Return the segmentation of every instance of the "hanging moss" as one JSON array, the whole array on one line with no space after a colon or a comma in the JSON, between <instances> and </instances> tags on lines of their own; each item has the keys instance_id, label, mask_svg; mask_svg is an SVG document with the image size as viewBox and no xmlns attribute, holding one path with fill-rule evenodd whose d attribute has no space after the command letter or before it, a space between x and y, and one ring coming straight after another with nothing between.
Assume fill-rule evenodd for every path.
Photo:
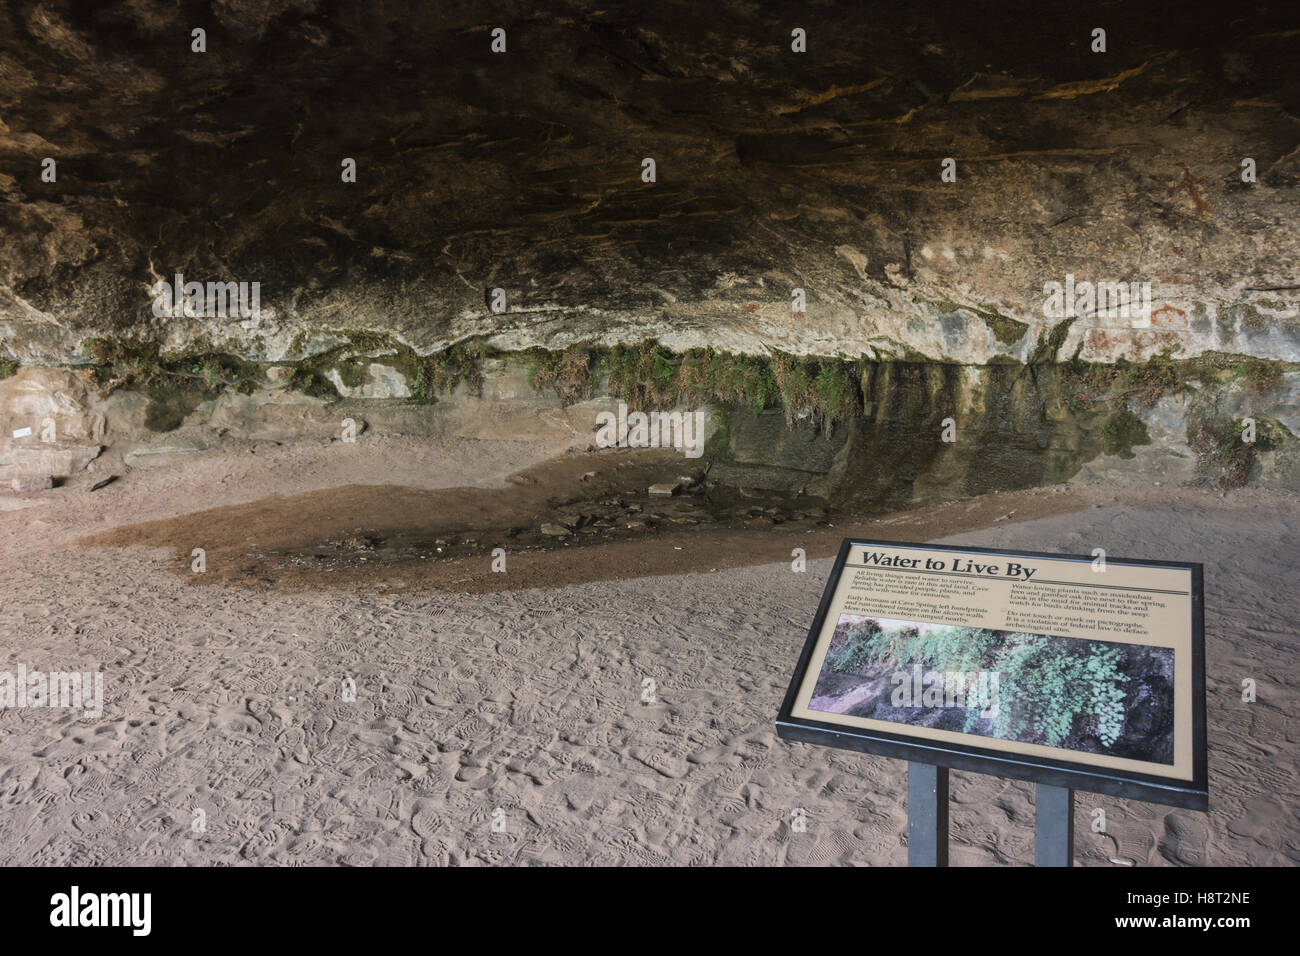
<instances>
[{"instance_id":1,"label":"hanging moss","mask_svg":"<svg viewBox=\"0 0 1300 956\"><path fill-rule=\"evenodd\" d=\"M1282 365L1278 362L1251 359L1243 363L1241 373L1244 385L1257 395L1264 395L1276 387L1282 377Z\"/></svg>"},{"instance_id":2,"label":"hanging moss","mask_svg":"<svg viewBox=\"0 0 1300 956\"><path fill-rule=\"evenodd\" d=\"M295 390L314 397L329 400L339 398L339 392L327 376L327 369L338 360L341 349L334 349L294 363L288 382L289 386Z\"/></svg>"},{"instance_id":3,"label":"hanging moss","mask_svg":"<svg viewBox=\"0 0 1300 956\"><path fill-rule=\"evenodd\" d=\"M777 404L778 389L770 363L757 356L739 355L707 350L703 360L706 371L703 389L690 398L698 401L709 395L719 401L747 405L756 412Z\"/></svg>"},{"instance_id":4,"label":"hanging moss","mask_svg":"<svg viewBox=\"0 0 1300 956\"><path fill-rule=\"evenodd\" d=\"M839 424L866 411L870 422L889 414L910 422L917 417L906 409L879 408L881 383L914 371L921 377L903 390L885 389L892 401L904 395L949 409L957 396L941 399L926 392L925 376L942 370L960 376L960 364L918 357L918 361L880 360L872 353L855 360L821 356L798 356L772 349L765 355L735 354L711 348L697 348L678 353L651 339L637 344L607 347L582 342L559 351L537 348L526 351L532 387L554 393L565 407L590 397L600 387L638 411L663 410L682 403L762 410L782 408L788 425L809 421L829 436ZM1292 364L1225 354L1209 354L1187 361L1163 355L1143 363L1107 364L1056 360L1070 328L1069 320L1058 323L1039 341L1027 366L1004 356L1005 366L988 363L986 379L1003 383L992 391L999 396L1027 388L1053 407L1053 415L1088 419L1078 446L1131 457L1133 447L1151 441L1140 419L1129 408L1149 407L1162 396L1188 389L1235 387L1259 395L1272 393ZM149 396L149 427L173 429L202 402L227 389L248 393L260 384L265 363L249 363L219 352L208 341L197 341L182 353L162 355L158 343L93 339L86 343L95 380L104 392L133 387ZM387 332L353 331L320 332L337 344L289 365L289 386L328 401L340 398L332 377L350 390L366 384L372 360L395 367L406 380L414 403L434 403L438 395L463 387L481 394L486 358L506 354L490 351L484 338L469 339L423 356ZM1006 435L1036 434L1033 422L1001 420L1006 398L990 405L987 442L1004 441ZM1232 461L1225 444L1200 435L1207 459ZM312 337L300 332L292 348L304 348ZM17 362L0 363L0 376L16 370ZM1019 398L1006 407L1025 405Z\"/></svg>"},{"instance_id":5,"label":"hanging moss","mask_svg":"<svg viewBox=\"0 0 1300 956\"><path fill-rule=\"evenodd\" d=\"M1224 417L1202 417L1189 424L1187 432L1188 443L1196 456L1198 480L1223 490L1241 486L1247 483L1256 465L1258 448L1269 444L1262 434L1252 443L1243 442L1243 424L1235 419Z\"/></svg>"},{"instance_id":6,"label":"hanging moss","mask_svg":"<svg viewBox=\"0 0 1300 956\"><path fill-rule=\"evenodd\" d=\"M251 393L263 379L262 367L228 354L210 351L211 344L200 340L183 352L163 356L157 342L92 338L82 344L92 361L92 377L105 396L123 388L143 391L149 399L146 415L146 426L158 431L169 431L179 426L185 417L204 401L214 398L227 389L243 394Z\"/></svg>"},{"instance_id":7,"label":"hanging moss","mask_svg":"<svg viewBox=\"0 0 1300 956\"><path fill-rule=\"evenodd\" d=\"M614 346L598 357L598 365L608 373L607 388L610 394L627 402L630 407L647 410L669 408L683 396L680 374L680 359L657 342L647 341L635 346Z\"/></svg>"},{"instance_id":8,"label":"hanging moss","mask_svg":"<svg viewBox=\"0 0 1300 956\"><path fill-rule=\"evenodd\" d=\"M1054 364L1058 362L1060 351L1063 346L1071 327L1076 320L1071 317L1058 323L1042 338L1029 359L1029 364L1033 365L1046 364Z\"/></svg>"},{"instance_id":9,"label":"hanging moss","mask_svg":"<svg viewBox=\"0 0 1300 956\"><path fill-rule=\"evenodd\" d=\"M986 304L982 308L960 304L948 299L932 300L922 299L921 302L950 317L964 311L977 316L992 332L996 341L1005 346L1013 346L1019 343L1030 329L1029 324L1002 314L995 307Z\"/></svg>"},{"instance_id":10,"label":"hanging moss","mask_svg":"<svg viewBox=\"0 0 1300 956\"><path fill-rule=\"evenodd\" d=\"M1011 346L1020 342L1028 331L1030 326L1026 323L995 313L977 312L993 333L996 340L1003 345Z\"/></svg>"},{"instance_id":11,"label":"hanging moss","mask_svg":"<svg viewBox=\"0 0 1300 956\"><path fill-rule=\"evenodd\" d=\"M366 384L370 377L369 372L370 360L366 358L357 358L353 357L339 362L335 368L343 385L351 389L356 389Z\"/></svg>"},{"instance_id":12,"label":"hanging moss","mask_svg":"<svg viewBox=\"0 0 1300 956\"><path fill-rule=\"evenodd\" d=\"M391 365L405 378L413 401L424 404L435 403L437 394L448 392L463 384L479 394L484 381L482 368L487 352L484 341L476 338L455 344L437 352L422 356L389 334L364 331L340 331L331 333L348 341L298 361L291 366L290 386L309 395L330 400L340 398L339 392L328 376L330 370L337 372L343 385L349 388L361 387L369 378L368 370L372 359Z\"/></svg>"},{"instance_id":13,"label":"hanging moss","mask_svg":"<svg viewBox=\"0 0 1300 956\"><path fill-rule=\"evenodd\" d=\"M1186 375L1175 362L1163 356L1157 356L1145 363L1135 364L1122 361L1117 363L1119 388L1123 398L1135 400L1145 407L1150 408L1163 396L1177 392L1187 387Z\"/></svg>"},{"instance_id":14,"label":"hanging moss","mask_svg":"<svg viewBox=\"0 0 1300 956\"><path fill-rule=\"evenodd\" d=\"M558 354L541 349L532 350L529 378L533 387L539 390L552 388L560 401L563 408L591 396L593 388L592 373L594 357L590 348L584 344L574 344Z\"/></svg>"},{"instance_id":15,"label":"hanging moss","mask_svg":"<svg viewBox=\"0 0 1300 956\"><path fill-rule=\"evenodd\" d=\"M709 402L749 406L754 412L779 405L785 408L790 423L797 417L811 417L829 433L835 424L846 419L860 403L854 363L839 359L798 357L774 350L770 356L739 355L706 348L674 353L653 340L633 346L619 346L584 352L591 357L588 367L594 366L607 374L606 387L610 395L639 410L667 409L682 401L694 404ZM560 389L561 367L567 363L580 380L582 367L577 357L556 359L543 356L534 358L533 385Z\"/></svg>"},{"instance_id":16,"label":"hanging moss","mask_svg":"<svg viewBox=\"0 0 1300 956\"><path fill-rule=\"evenodd\" d=\"M1118 372L1114 366L1081 362L1076 358L1061 366L1059 379L1062 398L1067 409L1072 413L1087 412L1102 402L1111 399Z\"/></svg>"}]
</instances>

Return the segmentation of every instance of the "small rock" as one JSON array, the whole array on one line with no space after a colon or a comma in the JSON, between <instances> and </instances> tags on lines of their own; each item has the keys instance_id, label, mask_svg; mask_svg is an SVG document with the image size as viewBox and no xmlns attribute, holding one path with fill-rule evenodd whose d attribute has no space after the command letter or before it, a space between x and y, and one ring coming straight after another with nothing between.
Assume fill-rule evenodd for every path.
<instances>
[{"instance_id":1,"label":"small rock","mask_svg":"<svg viewBox=\"0 0 1300 956\"><path fill-rule=\"evenodd\" d=\"M172 463L175 456L197 453L206 450L206 444L196 439L179 439L170 443L159 445L147 445L134 448L126 452L123 459L125 464L133 468L147 467ZM247 449L250 454L256 454L256 447Z\"/></svg>"},{"instance_id":2,"label":"small rock","mask_svg":"<svg viewBox=\"0 0 1300 956\"><path fill-rule=\"evenodd\" d=\"M49 475L20 475L12 479L10 483L12 490L20 493L47 490L53 488L53 478Z\"/></svg>"},{"instance_id":3,"label":"small rock","mask_svg":"<svg viewBox=\"0 0 1300 956\"><path fill-rule=\"evenodd\" d=\"M665 482L653 484L649 487L648 493L652 495L663 496L672 496L678 493L681 489L681 484L678 482Z\"/></svg>"},{"instance_id":4,"label":"small rock","mask_svg":"<svg viewBox=\"0 0 1300 956\"><path fill-rule=\"evenodd\" d=\"M545 535L559 537L566 536L570 533L569 529L561 525L547 523L540 526L540 532Z\"/></svg>"}]
</instances>

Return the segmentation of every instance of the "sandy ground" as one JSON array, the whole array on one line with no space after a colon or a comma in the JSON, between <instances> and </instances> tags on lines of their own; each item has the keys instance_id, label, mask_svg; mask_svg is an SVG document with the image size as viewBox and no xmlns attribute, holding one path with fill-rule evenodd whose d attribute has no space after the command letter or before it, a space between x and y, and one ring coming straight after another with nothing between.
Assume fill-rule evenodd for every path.
<instances>
[{"instance_id":1,"label":"sandy ground","mask_svg":"<svg viewBox=\"0 0 1300 956\"><path fill-rule=\"evenodd\" d=\"M394 595L361 586L283 591L219 584L197 587L176 572L169 548L77 547L76 539L122 525L366 480L423 488L503 485L510 473L539 463L558 449L513 443L385 441L366 445L241 446L196 456L175 467L136 471L92 495L88 477L0 511L0 669L102 670L105 676L105 715L32 708L0 711L0 863L9 864L901 864L905 862L905 768L898 762L780 741L772 724L831 564L812 559L803 575L764 557L786 546L755 530L755 565L488 594L419 590ZM1081 793L1076 798L1077 857L1080 864L1293 864L1300 861L1300 780L1297 773L1297 577L1300 502L1250 490L1226 497L1185 489L1092 487L1040 492L876 520L864 529L881 538L935 540L949 526L969 529L945 540L978 545L1202 561L1206 564L1211 813L1203 814ZM953 864L1032 863L1032 786L984 776L954 773ZM1110 837L1089 830L1096 807L1106 809ZM1241 702L1242 679L1257 681L1259 701ZM356 679L356 702L341 700L341 681ZM806 811L807 831L791 832L794 810ZM655 683L654 703L641 702L647 678ZM204 811L204 832L194 833L195 809Z\"/></svg>"}]
</instances>

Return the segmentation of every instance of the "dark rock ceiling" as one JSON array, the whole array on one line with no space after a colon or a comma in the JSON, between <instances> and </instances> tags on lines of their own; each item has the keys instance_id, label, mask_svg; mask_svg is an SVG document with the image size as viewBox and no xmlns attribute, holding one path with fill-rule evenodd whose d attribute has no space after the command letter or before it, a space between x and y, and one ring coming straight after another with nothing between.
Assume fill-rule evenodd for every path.
<instances>
[{"instance_id":1,"label":"dark rock ceiling","mask_svg":"<svg viewBox=\"0 0 1300 956\"><path fill-rule=\"evenodd\" d=\"M1295 4L1055 3L642 3L596 10L578 4L373 2L7 2L0 12L0 342L25 360L69 361L86 335L165 336L173 346L200 334L276 358L301 330L388 328L425 350L471 334L492 334L503 347L598 337L831 353L907 349L979 363L1000 351L1024 358L1051 323L1042 315L1042 285L1065 276L1151 281L1157 300L1190 317L1173 339L1109 339L1084 343L1098 359L1171 344L1186 355L1213 348L1299 358L1297 180L1300 175L1300 12ZM158 320L150 314L150 284L179 270L189 278L261 282L261 322ZM1029 326L1018 342L993 334L997 315ZM490 315L484 289L505 287L511 312ZM791 317L790 288L807 289L807 315ZM489 32L505 27L509 51L491 53ZM357 159L358 182L340 182L342 158ZM191 53L191 28L207 30L207 53ZM957 183L939 181L944 157L958 160ZM1256 160L1259 183L1241 183L1242 158ZM807 54L790 51L792 28L807 30ZM1090 32L1107 29L1107 53L1090 52ZM656 159L658 182L641 182L642 158ZM57 160L57 182L40 181L42 158Z\"/></svg>"}]
</instances>

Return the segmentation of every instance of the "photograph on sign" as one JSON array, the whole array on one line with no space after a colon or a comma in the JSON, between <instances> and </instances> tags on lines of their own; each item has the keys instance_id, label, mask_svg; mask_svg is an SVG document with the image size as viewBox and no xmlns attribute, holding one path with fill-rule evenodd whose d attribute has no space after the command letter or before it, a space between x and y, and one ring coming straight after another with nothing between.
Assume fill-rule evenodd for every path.
<instances>
[{"instance_id":1,"label":"photograph on sign","mask_svg":"<svg viewBox=\"0 0 1300 956\"><path fill-rule=\"evenodd\" d=\"M1054 783L1073 772L1072 786L1196 806L1206 791L1199 566L879 542L845 541L778 723L784 736L921 760Z\"/></svg>"}]
</instances>

